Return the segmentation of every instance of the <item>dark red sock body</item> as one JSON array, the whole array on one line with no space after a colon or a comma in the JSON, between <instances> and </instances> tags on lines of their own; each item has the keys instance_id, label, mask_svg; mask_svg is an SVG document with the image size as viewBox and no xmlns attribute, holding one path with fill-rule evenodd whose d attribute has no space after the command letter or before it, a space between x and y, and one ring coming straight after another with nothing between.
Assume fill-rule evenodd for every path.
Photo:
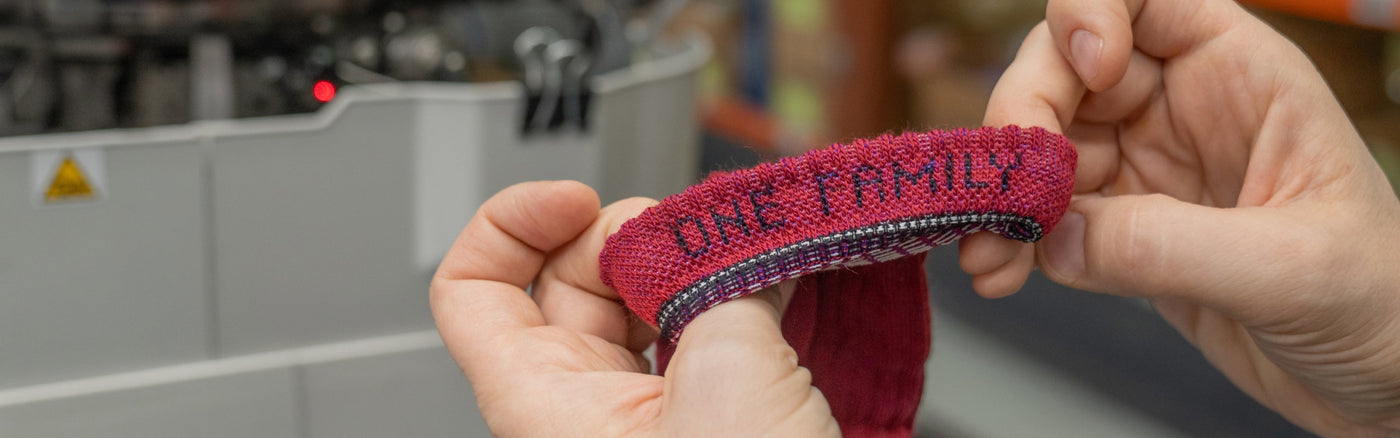
<instances>
[{"instance_id":1,"label":"dark red sock body","mask_svg":"<svg viewBox=\"0 0 1400 438\"><path fill-rule=\"evenodd\" d=\"M828 271L800 279L798 296L793 297L797 308L790 307L784 318L784 333L799 354L799 363L811 370L815 386L822 391L846 437L907 437L911 435L914 418L922 393L924 365L931 348L930 308L922 263L925 257L918 255L876 265L857 267L850 271ZM807 346L798 346L802 337L808 338ZM806 299L810 304L796 303L799 299Z\"/></svg>"}]
</instances>

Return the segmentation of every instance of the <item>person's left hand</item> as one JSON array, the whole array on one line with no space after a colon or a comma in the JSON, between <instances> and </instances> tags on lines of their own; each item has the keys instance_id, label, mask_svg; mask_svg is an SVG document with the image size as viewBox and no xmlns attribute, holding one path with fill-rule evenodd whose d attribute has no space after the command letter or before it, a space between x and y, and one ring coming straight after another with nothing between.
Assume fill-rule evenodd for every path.
<instances>
[{"instance_id":1,"label":"person's left hand","mask_svg":"<svg viewBox=\"0 0 1400 438\"><path fill-rule=\"evenodd\" d=\"M510 187L485 202L445 257L431 284L432 309L445 345L471 381L481 412L497 436L837 436L841 434L826 402L782 336L780 318L792 287L775 288L717 306L692 320L681 337L665 377L650 374L650 364L641 354L657 337L656 329L636 319L599 277L599 254L608 235L656 201L638 198L621 201L600 210L598 196L578 182L532 182Z\"/></svg>"}]
</instances>

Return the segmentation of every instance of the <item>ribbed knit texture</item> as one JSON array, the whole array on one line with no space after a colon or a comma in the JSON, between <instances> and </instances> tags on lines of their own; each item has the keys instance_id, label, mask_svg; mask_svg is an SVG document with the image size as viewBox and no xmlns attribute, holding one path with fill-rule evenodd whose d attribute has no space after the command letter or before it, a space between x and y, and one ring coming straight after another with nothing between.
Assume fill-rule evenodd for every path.
<instances>
[{"instance_id":1,"label":"ribbed knit texture","mask_svg":"<svg viewBox=\"0 0 1400 438\"><path fill-rule=\"evenodd\" d=\"M1066 138L1039 128L1007 127L889 135L835 146L746 170L717 174L641 213L609 238L600 257L602 278L640 318L662 328L658 364L664 372L673 344L691 319L713 306L792 278L804 277L783 321L784 335L798 353L800 363L813 371L814 386L822 390L847 437L909 436L922 389L923 363L929 352L930 334L928 298L922 268L923 252L976 231L992 231L1020 241L1037 241L1056 224L1070 203L1077 154Z\"/></svg>"},{"instance_id":2,"label":"ribbed knit texture","mask_svg":"<svg viewBox=\"0 0 1400 438\"><path fill-rule=\"evenodd\" d=\"M911 435L916 412L923 392L924 366L931 349L930 309L923 267L925 256L921 254L881 264L821 272L801 279L797 293L783 320L785 337L798 353L800 365L812 371L813 385L821 390L845 436L854 438L907 437Z\"/></svg>"}]
</instances>

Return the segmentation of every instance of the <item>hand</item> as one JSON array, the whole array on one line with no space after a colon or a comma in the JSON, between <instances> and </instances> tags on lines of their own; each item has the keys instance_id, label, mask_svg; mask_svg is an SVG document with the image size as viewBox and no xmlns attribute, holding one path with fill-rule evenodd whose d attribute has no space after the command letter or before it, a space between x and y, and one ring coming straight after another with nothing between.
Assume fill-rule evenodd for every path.
<instances>
[{"instance_id":1,"label":"hand","mask_svg":"<svg viewBox=\"0 0 1400 438\"><path fill-rule=\"evenodd\" d=\"M1034 247L984 235L970 236L961 246L961 263L981 295L995 298L1016 292L1035 263L1055 282L1095 292L1150 298L1160 313L1245 392L1299 425L1325 435L1378 435L1400 431L1400 249L1400 205L1348 119L1309 60L1295 46L1230 0L1050 0L1046 22L1032 31L993 93L985 121L987 125L1020 124L1062 129L1080 150L1074 200L1059 227Z\"/></svg>"},{"instance_id":2,"label":"hand","mask_svg":"<svg viewBox=\"0 0 1400 438\"><path fill-rule=\"evenodd\" d=\"M600 211L597 194L578 182L534 182L511 186L484 203L440 265L431 286L432 309L446 346L472 384L481 412L497 436L840 436L827 403L780 333L780 311L792 295L791 284L719 305L693 320L679 341L665 377L653 375L642 353L656 338L657 330L641 322L622 305L618 295L600 282L598 257L607 236L656 201L638 198L621 201Z\"/></svg>"}]
</instances>

